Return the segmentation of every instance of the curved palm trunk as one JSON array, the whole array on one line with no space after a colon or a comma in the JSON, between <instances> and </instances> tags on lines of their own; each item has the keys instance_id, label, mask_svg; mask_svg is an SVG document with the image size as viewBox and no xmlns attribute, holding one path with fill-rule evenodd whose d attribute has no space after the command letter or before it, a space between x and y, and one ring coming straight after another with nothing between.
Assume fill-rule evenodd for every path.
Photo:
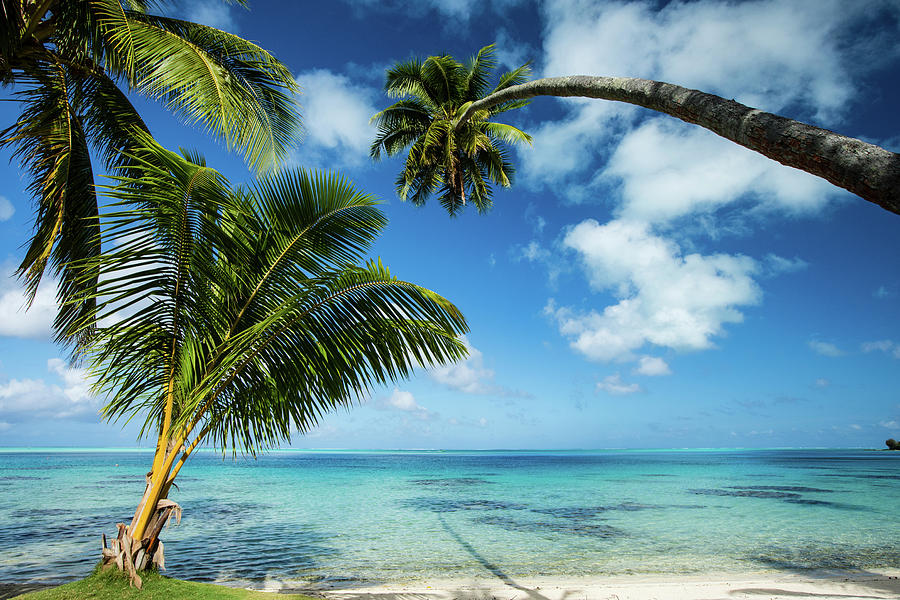
<instances>
[{"instance_id":1,"label":"curved palm trunk","mask_svg":"<svg viewBox=\"0 0 900 600\"><path fill-rule=\"evenodd\" d=\"M625 102L667 114L702 127L785 165L799 169L820 177L894 213L900 214L900 155L860 140L773 114L761 111L715 95L663 82L633 78L584 76L568 76L540 79L507 88L471 104L456 124L457 128L475 112L506 102L539 96L586 97Z\"/></svg>"},{"instance_id":2,"label":"curved palm trunk","mask_svg":"<svg viewBox=\"0 0 900 600\"><path fill-rule=\"evenodd\" d=\"M174 479L187 458L200 441L205 431L186 449L182 442L171 441L158 444L153 470L147 475L144 493L136 509L131 523L127 526L123 523L117 523L118 535L107 549L105 536L102 537L102 564L104 568L115 565L121 570L127 572L133 585L141 589L142 582L139 572L153 568L165 569L164 546L158 535L173 515L179 522L181 518L181 507L167 498ZM181 457L175 464L175 456L183 450Z\"/></svg>"}]
</instances>

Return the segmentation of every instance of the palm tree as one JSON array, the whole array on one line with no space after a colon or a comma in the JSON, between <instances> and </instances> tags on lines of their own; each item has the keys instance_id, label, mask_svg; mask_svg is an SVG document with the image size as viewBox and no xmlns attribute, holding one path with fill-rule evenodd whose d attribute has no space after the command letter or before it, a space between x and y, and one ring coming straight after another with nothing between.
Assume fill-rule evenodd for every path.
<instances>
[{"instance_id":1,"label":"palm tree","mask_svg":"<svg viewBox=\"0 0 900 600\"><path fill-rule=\"evenodd\" d=\"M308 431L325 412L352 404L374 387L405 377L416 367L449 363L464 357L466 350L459 338L468 328L457 307L431 290L394 278L380 260L355 266L387 221L373 200L337 175L291 170L262 179L251 187L233 188L198 156L174 154L145 137L128 173L118 176L109 193L114 201L103 219L104 242L112 246L83 265L101 272L95 311L81 320L78 333L86 334L95 392L111 397L102 414L109 421L143 419L142 433L158 441L146 488L129 526L120 523L118 537L104 553L106 564L117 562L140 585L139 570L163 563L159 531L178 506L167 498L170 487L190 454L201 444L253 454Z\"/></svg>"},{"instance_id":2,"label":"palm tree","mask_svg":"<svg viewBox=\"0 0 900 600\"><path fill-rule=\"evenodd\" d=\"M481 213L491 208L492 183L509 188L515 172L505 145L531 141L529 135L510 125L491 121L497 114L526 105L523 101L496 103L486 110L476 111L459 127L453 127L466 109L475 101L525 81L531 71L527 64L503 74L494 88L489 88L489 79L497 64L493 57L494 45L483 48L463 65L448 55L430 57L423 61L415 59L397 64L388 71L385 89L388 96L402 99L372 117L379 130L370 150L371 158L378 160L383 153L391 157L409 148L405 166L396 180L398 197L421 206L430 195L437 193L441 203L451 216L458 214L470 200Z\"/></svg>"},{"instance_id":3,"label":"palm tree","mask_svg":"<svg viewBox=\"0 0 900 600\"><path fill-rule=\"evenodd\" d=\"M70 342L66 334L72 323L91 311L91 288L96 278L75 271L93 263L77 260L100 253L99 239L95 234L97 207L91 151L101 158L107 170L128 166L135 134L148 129L128 97L130 91L160 102L188 122L200 124L231 147L240 148L254 168L265 168L284 155L300 122L293 95L298 89L288 68L255 44L211 27L148 13L153 0L0 0L0 84L17 86L15 94L23 109L17 121L0 133L0 147L8 146L22 163L36 207L34 233L18 271L32 300L47 267L60 276L59 298L62 308L55 323L59 341ZM82 302L68 301L77 296Z\"/></svg>"},{"instance_id":4,"label":"palm tree","mask_svg":"<svg viewBox=\"0 0 900 600\"><path fill-rule=\"evenodd\" d=\"M441 102L397 103L372 118L380 125L378 135L372 146L372 156L377 159L382 148L391 156L411 146L404 169L398 178L398 193L404 200L413 189L413 201L420 205L443 184L441 199L453 215L458 208L453 191L476 187L484 180L470 170L459 169L445 157L452 157L455 139L470 129L470 120L480 124L489 116L521 106L536 96L583 97L625 102L667 114L700 126L776 161L820 177L892 212L900 214L900 155L870 143L743 105L733 100L667 83L636 78L585 76L556 77L527 81L527 67L519 67L513 81L503 81L488 95L477 97L467 96L465 103L446 103L450 107L443 112L432 106ZM415 99L436 97L443 100L444 69L459 64L451 57L443 55L399 64L388 71L386 91L389 96L414 95ZM524 134L512 138L513 127L503 141L522 141Z\"/></svg>"},{"instance_id":5,"label":"palm tree","mask_svg":"<svg viewBox=\"0 0 900 600\"><path fill-rule=\"evenodd\" d=\"M634 78L585 76L569 76L540 79L502 89L469 105L453 124L454 130L464 130L468 120L476 118L494 106L503 106L540 96L572 97L576 96L626 102L667 114L700 126L776 161L823 178L891 212L900 214L900 156L876 145L777 115L761 111L715 95L667 83Z\"/></svg>"}]
</instances>

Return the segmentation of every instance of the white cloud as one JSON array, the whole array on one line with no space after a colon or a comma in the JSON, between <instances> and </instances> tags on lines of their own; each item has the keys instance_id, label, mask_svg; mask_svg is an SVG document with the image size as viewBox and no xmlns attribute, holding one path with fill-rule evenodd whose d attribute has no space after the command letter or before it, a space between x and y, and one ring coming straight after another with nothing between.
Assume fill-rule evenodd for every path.
<instances>
[{"instance_id":1,"label":"white cloud","mask_svg":"<svg viewBox=\"0 0 900 600\"><path fill-rule=\"evenodd\" d=\"M8 220L12 217L15 212L15 208L8 199L3 196L0 196L0 222Z\"/></svg>"},{"instance_id":2,"label":"white cloud","mask_svg":"<svg viewBox=\"0 0 900 600\"><path fill-rule=\"evenodd\" d=\"M358 165L368 161L368 151L376 131L368 121L377 111L373 102L377 92L368 86L356 84L347 77L322 68L298 74L296 78L304 93L300 99L306 134L296 159L302 163L309 162L350 165Z\"/></svg>"},{"instance_id":3,"label":"white cloud","mask_svg":"<svg viewBox=\"0 0 900 600\"><path fill-rule=\"evenodd\" d=\"M41 379L12 379L4 383L0 383L0 417L8 421L16 421L25 419L50 418L96 418L99 408L98 399L91 395L86 369L68 367L62 359L54 358L47 361L47 370L58 378L58 383L48 383Z\"/></svg>"},{"instance_id":4,"label":"white cloud","mask_svg":"<svg viewBox=\"0 0 900 600\"><path fill-rule=\"evenodd\" d=\"M593 160L594 155L605 150L608 139L616 132L621 133L623 126L622 119L634 112L634 108L596 100L568 100L567 104L576 107L565 120L543 123L536 127L527 128L533 139L532 145L519 145L516 150L523 167L518 171L526 183L533 185L548 183L558 186L568 175L580 172L597 162ZM566 188L567 195L576 194L572 201L583 200L576 188Z\"/></svg>"},{"instance_id":5,"label":"white cloud","mask_svg":"<svg viewBox=\"0 0 900 600\"><path fill-rule=\"evenodd\" d=\"M237 33L237 29L233 14L230 7L220 0L195 0L187 5L187 11L184 19L194 22L206 25L232 33Z\"/></svg>"},{"instance_id":6,"label":"white cloud","mask_svg":"<svg viewBox=\"0 0 900 600\"><path fill-rule=\"evenodd\" d=\"M550 256L550 252L541 246L541 244L535 240L533 240L521 248L520 253L521 257L530 262L542 261L547 260Z\"/></svg>"},{"instance_id":7,"label":"white cloud","mask_svg":"<svg viewBox=\"0 0 900 600\"><path fill-rule=\"evenodd\" d=\"M432 420L437 414L418 404L413 393L395 388L388 398L384 398L375 406L378 408L391 409L407 413L421 420Z\"/></svg>"},{"instance_id":8,"label":"white cloud","mask_svg":"<svg viewBox=\"0 0 900 600\"><path fill-rule=\"evenodd\" d=\"M411 411L422 410L422 407L417 404L412 393L395 388L392 394L387 400L388 405L399 410L406 411Z\"/></svg>"},{"instance_id":9,"label":"white cloud","mask_svg":"<svg viewBox=\"0 0 900 600\"><path fill-rule=\"evenodd\" d=\"M462 340L468 350L468 356L465 360L452 364L433 367L428 370L429 376L435 381L449 388L468 394L494 394L504 396L521 396L528 395L521 392L507 389L494 383L494 371L484 366L483 353L469 343L467 338L463 336Z\"/></svg>"},{"instance_id":10,"label":"white cloud","mask_svg":"<svg viewBox=\"0 0 900 600\"><path fill-rule=\"evenodd\" d=\"M661 357L642 356L639 360L638 367L633 370L633 373L648 376L657 376L670 375L672 372L669 366Z\"/></svg>"},{"instance_id":11,"label":"white cloud","mask_svg":"<svg viewBox=\"0 0 900 600\"><path fill-rule=\"evenodd\" d=\"M52 335L52 326L57 310L56 297L56 283L50 277L46 277L39 289L30 308L26 310L27 303L25 292L14 276L12 267L8 264L0 268L0 336L39 339L49 339Z\"/></svg>"},{"instance_id":12,"label":"white cloud","mask_svg":"<svg viewBox=\"0 0 900 600\"><path fill-rule=\"evenodd\" d=\"M900 427L900 424L895 420L892 420L888 421L882 421L878 424L885 428L891 429L895 429L899 427Z\"/></svg>"},{"instance_id":13,"label":"white cloud","mask_svg":"<svg viewBox=\"0 0 900 600\"><path fill-rule=\"evenodd\" d=\"M578 252L591 285L596 291L610 291L619 301L600 312L593 310L582 312L566 307L557 307L552 299L545 308L545 313L557 320L561 334L570 338L572 347L594 360L634 359L633 352L648 344L680 350L698 350L712 347L712 337L723 334L723 324L743 321L743 315L737 307L758 304L761 298L761 291L751 276L758 270L755 261L746 256L684 254L676 243L655 235L642 223L615 220L603 225L589 218L568 231L563 240L563 246Z\"/></svg>"},{"instance_id":14,"label":"white cloud","mask_svg":"<svg viewBox=\"0 0 900 600\"><path fill-rule=\"evenodd\" d=\"M519 41L513 38L507 29L500 27L495 36L495 56L500 66L499 71L503 72L507 70L512 70L532 60L536 56L536 52L527 44Z\"/></svg>"},{"instance_id":15,"label":"white cloud","mask_svg":"<svg viewBox=\"0 0 900 600\"><path fill-rule=\"evenodd\" d=\"M450 29L468 23L469 19L490 9L502 15L512 6L520 4L523 0L419 0L415 2L409 2L405 0L346 0L351 4L363 9L400 10L415 16L421 16L429 11L436 11L442 18L435 21Z\"/></svg>"},{"instance_id":16,"label":"white cloud","mask_svg":"<svg viewBox=\"0 0 900 600\"><path fill-rule=\"evenodd\" d=\"M864 429L858 424L850 424L849 426L851 429L856 430L858 431Z\"/></svg>"},{"instance_id":17,"label":"white cloud","mask_svg":"<svg viewBox=\"0 0 900 600\"><path fill-rule=\"evenodd\" d=\"M656 118L647 121L624 136L599 178L603 181L621 182L622 203L618 213L623 217L653 223L665 223L687 215L713 212L725 205L746 199L763 210L778 210L792 214L812 213L820 209L830 196L842 193L827 182L798 170L786 167L717 136L711 132L670 119Z\"/></svg>"},{"instance_id":18,"label":"white cloud","mask_svg":"<svg viewBox=\"0 0 900 600\"><path fill-rule=\"evenodd\" d=\"M883 352L892 356L895 358L900 359L900 344L891 340L877 340L879 341L864 342L861 346L862 351L868 353L878 351Z\"/></svg>"},{"instance_id":19,"label":"white cloud","mask_svg":"<svg viewBox=\"0 0 900 600\"><path fill-rule=\"evenodd\" d=\"M604 391L609 394L616 395L628 395L642 391L641 387L636 383L627 384L623 382L620 375L618 373L606 377L595 385L598 391Z\"/></svg>"},{"instance_id":20,"label":"white cloud","mask_svg":"<svg viewBox=\"0 0 900 600\"><path fill-rule=\"evenodd\" d=\"M838 48L841 41L834 31L867 14L867 3L848 4L837 0L821 0L817 2L786 2L771 0L729 3L708 0L686 3L670 3L659 11L653 2L592 2L588 0L560 0L546 4L547 29L544 46L545 75L589 74L657 79L726 96L764 110L778 110L798 101L810 104L817 113L841 111L854 89Z\"/></svg>"},{"instance_id":21,"label":"white cloud","mask_svg":"<svg viewBox=\"0 0 900 600\"><path fill-rule=\"evenodd\" d=\"M835 357L843 356L844 352L838 348L835 344L816 340L812 340L808 342L808 346L816 353L824 356Z\"/></svg>"},{"instance_id":22,"label":"white cloud","mask_svg":"<svg viewBox=\"0 0 900 600\"><path fill-rule=\"evenodd\" d=\"M869 61L845 54L841 41L848 28L876 15L871 2L848 3L835 0L816 2L786 2L771 0L725 3L714 0L669 3L661 8L654 2L559 0L545 4L544 77L577 74L637 77L666 81L732 98L759 109L777 112L787 110L835 128L850 105L856 86L854 78ZM559 121L533 128L534 148L519 151L530 184L552 184L571 200L584 201L584 191L572 198L573 188L558 184L569 174L581 173L612 155L617 159L595 184L621 180L626 197L624 213L660 221L697 210L710 211L739 199L761 202L768 208L785 209L794 213L811 211L841 191L810 175L789 169L702 129L667 116L653 119L621 139L617 138L646 112L615 101L564 99L568 114ZM884 41L867 51L873 59L886 52Z\"/></svg>"},{"instance_id":23,"label":"white cloud","mask_svg":"<svg viewBox=\"0 0 900 600\"><path fill-rule=\"evenodd\" d=\"M809 265L806 261L798 257L791 259L786 258L770 253L765 256L765 262L768 272L772 275L786 274L796 272L807 269Z\"/></svg>"},{"instance_id":24,"label":"white cloud","mask_svg":"<svg viewBox=\"0 0 900 600\"><path fill-rule=\"evenodd\" d=\"M817 378L814 383L815 387L820 388L826 388L830 386L831 385L831 381L829 379L825 378Z\"/></svg>"}]
</instances>

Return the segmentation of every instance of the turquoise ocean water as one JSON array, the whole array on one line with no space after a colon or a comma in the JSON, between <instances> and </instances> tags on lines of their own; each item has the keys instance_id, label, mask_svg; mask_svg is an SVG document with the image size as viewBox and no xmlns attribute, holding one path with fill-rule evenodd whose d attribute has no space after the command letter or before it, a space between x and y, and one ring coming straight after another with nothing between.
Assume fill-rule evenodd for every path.
<instances>
[{"instance_id":1,"label":"turquoise ocean water","mask_svg":"<svg viewBox=\"0 0 900 600\"><path fill-rule=\"evenodd\" d=\"M857 450L608 451L578 452L274 452L255 460L223 458L213 452L200 452L184 467L172 497L185 509L183 522L164 531L168 574L182 578L254 586L274 578L300 585L333 585L425 579L646 574L694 574L810 570L900 568L900 453ZM127 522L140 496L151 455L144 451L102 451L0 450L0 582L65 581L86 575L98 559L100 532L113 533L115 522Z\"/></svg>"}]
</instances>

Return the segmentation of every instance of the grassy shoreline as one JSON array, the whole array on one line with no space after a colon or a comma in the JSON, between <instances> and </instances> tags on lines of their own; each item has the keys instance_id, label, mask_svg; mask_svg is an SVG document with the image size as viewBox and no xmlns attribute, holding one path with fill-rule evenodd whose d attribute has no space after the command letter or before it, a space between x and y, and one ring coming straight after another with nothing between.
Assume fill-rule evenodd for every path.
<instances>
[{"instance_id":1,"label":"grassy shoreline","mask_svg":"<svg viewBox=\"0 0 900 600\"><path fill-rule=\"evenodd\" d=\"M0 595L0 598L16 598L20 600L219 600L271 600L273 596L270 592L253 591L240 588L233 588L206 583L193 582L169 578L154 572L142 573L143 585L142 591L131 587L123 573L111 569L103 572L98 570L86 578L74 582L35 591L26 591L21 595ZM316 600L308 596L297 594L278 594L279 600ZM18 593L10 589L13 594Z\"/></svg>"}]
</instances>

